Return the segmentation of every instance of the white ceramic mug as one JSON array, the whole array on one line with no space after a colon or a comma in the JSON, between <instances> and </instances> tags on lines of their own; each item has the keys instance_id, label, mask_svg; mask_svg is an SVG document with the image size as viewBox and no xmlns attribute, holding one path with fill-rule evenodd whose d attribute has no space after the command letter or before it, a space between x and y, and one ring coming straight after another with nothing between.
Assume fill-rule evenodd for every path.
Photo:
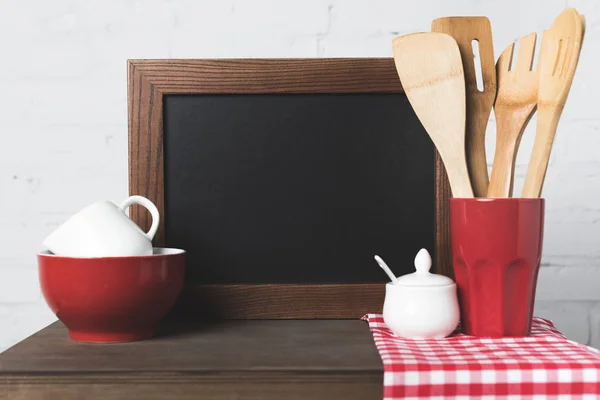
<instances>
[{"instance_id":1,"label":"white ceramic mug","mask_svg":"<svg viewBox=\"0 0 600 400\"><path fill-rule=\"evenodd\" d=\"M99 201L90 205L71 217L62 225L46 238L43 243L44 247L57 255L71 257L107 257L152 255L152 240L158 228L160 220L158 209L151 201L141 196L130 196L119 207L108 201ZM126 215L125 210L133 204L139 204L148 209L152 217L152 224L150 230L146 233Z\"/></svg>"}]
</instances>

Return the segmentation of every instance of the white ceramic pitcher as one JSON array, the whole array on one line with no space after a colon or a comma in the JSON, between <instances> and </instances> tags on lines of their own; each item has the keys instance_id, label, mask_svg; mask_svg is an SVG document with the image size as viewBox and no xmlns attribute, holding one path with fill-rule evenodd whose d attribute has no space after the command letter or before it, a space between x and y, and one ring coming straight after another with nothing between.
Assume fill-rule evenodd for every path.
<instances>
[{"instance_id":1,"label":"white ceramic pitcher","mask_svg":"<svg viewBox=\"0 0 600 400\"><path fill-rule=\"evenodd\" d=\"M152 240L158 228L160 220L158 209L151 201L141 196L131 196L118 206L108 201L99 201L90 205L71 217L44 240L43 244L45 248L57 255L71 257L104 257L152 255ZM126 215L125 210L133 204L139 204L148 209L152 217L152 224L150 230L146 233Z\"/></svg>"}]
</instances>

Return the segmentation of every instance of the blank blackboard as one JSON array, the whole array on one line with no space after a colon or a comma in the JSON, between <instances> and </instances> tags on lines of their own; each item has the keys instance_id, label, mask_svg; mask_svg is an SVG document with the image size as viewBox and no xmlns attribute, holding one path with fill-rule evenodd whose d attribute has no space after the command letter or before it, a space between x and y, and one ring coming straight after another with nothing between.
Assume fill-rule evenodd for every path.
<instances>
[{"instance_id":1,"label":"blank blackboard","mask_svg":"<svg viewBox=\"0 0 600 400\"><path fill-rule=\"evenodd\" d=\"M383 257L399 276L413 271L413 257L422 246L432 251L436 273L451 275L448 221L449 184L441 160L406 99L392 58L208 59L128 60L129 192L147 197L156 204L162 217L153 244L186 249L186 281L178 303L185 318L266 319L360 318L367 313L381 312L387 278L372 259L376 253ZM149 229L152 219L143 207L131 207L130 216L143 229Z\"/></svg>"},{"instance_id":2,"label":"blank blackboard","mask_svg":"<svg viewBox=\"0 0 600 400\"><path fill-rule=\"evenodd\" d=\"M183 248L187 251L187 280L201 284L318 283L362 283L385 282L386 277L373 260L375 253L383 257L397 274L413 272L413 257L420 248L434 249L434 148L403 93L358 93L354 94L232 94L164 95L163 128L165 234L167 246Z\"/></svg>"}]
</instances>

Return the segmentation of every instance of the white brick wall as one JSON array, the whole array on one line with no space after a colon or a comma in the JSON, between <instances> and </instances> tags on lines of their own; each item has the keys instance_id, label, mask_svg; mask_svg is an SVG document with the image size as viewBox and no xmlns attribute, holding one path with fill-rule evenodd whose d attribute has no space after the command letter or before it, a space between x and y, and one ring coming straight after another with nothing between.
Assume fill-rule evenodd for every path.
<instances>
[{"instance_id":1,"label":"white brick wall","mask_svg":"<svg viewBox=\"0 0 600 400\"><path fill-rule=\"evenodd\" d=\"M55 320L39 293L35 257L43 237L74 211L100 198L118 201L127 196L126 58L278 57L344 57L391 56L391 38L411 31L428 30L432 19L446 15L487 15L492 22L496 55L516 37L547 28L563 6L574 6L587 17L587 36L577 75L560 126L545 189L548 210L543 265L540 276L537 314L551 318L570 338L600 347L600 191L598 150L600 143L600 77L597 73L600 60L600 3L596 0L402 0L306 0L302 1L262 0L247 1L147 0L53 0L3 0L0 16L0 48L3 56L0 65L0 124L2 131L0 151L0 351ZM517 168L517 190L521 187L534 130L526 131ZM493 145L495 131L492 119L487 144Z\"/></svg>"}]
</instances>

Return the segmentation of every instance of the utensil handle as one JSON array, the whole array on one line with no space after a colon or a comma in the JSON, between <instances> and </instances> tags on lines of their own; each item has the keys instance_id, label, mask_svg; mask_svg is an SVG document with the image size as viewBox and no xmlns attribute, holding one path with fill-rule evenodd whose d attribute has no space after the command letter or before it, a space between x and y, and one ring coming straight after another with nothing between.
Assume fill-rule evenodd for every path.
<instances>
[{"instance_id":1,"label":"utensil handle","mask_svg":"<svg viewBox=\"0 0 600 400\"><path fill-rule=\"evenodd\" d=\"M506 198L511 197L513 187L516 147L508 144L508 146L496 147L494 159L487 196L491 198Z\"/></svg>"},{"instance_id":2,"label":"utensil handle","mask_svg":"<svg viewBox=\"0 0 600 400\"><path fill-rule=\"evenodd\" d=\"M449 180L453 197L458 198L473 198L474 196L471 186L467 169L465 167L464 171L455 171L448 175Z\"/></svg>"},{"instance_id":3,"label":"utensil handle","mask_svg":"<svg viewBox=\"0 0 600 400\"><path fill-rule=\"evenodd\" d=\"M514 172L516 160L516 155L518 151L523 133L530 118L525 119L517 118L511 113L496 112L496 118L497 122L496 147L487 196L491 198L507 198L512 196L514 180Z\"/></svg>"},{"instance_id":4,"label":"utensil handle","mask_svg":"<svg viewBox=\"0 0 600 400\"><path fill-rule=\"evenodd\" d=\"M389 267L379 256L375 255L374 257L379 266L381 267L383 271L387 274L393 284L398 278L393 274L393 273Z\"/></svg>"},{"instance_id":5,"label":"utensil handle","mask_svg":"<svg viewBox=\"0 0 600 400\"><path fill-rule=\"evenodd\" d=\"M522 194L522 198L536 198L540 197L542 191L553 143L557 128L563 108L560 104L543 107L538 106L538 121L535 140L531 158L528 167Z\"/></svg>"},{"instance_id":6,"label":"utensil handle","mask_svg":"<svg viewBox=\"0 0 600 400\"><path fill-rule=\"evenodd\" d=\"M468 114L466 142L466 153L468 170L473 192L475 197L485 197L488 191L489 181L487 166L487 162L485 150L485 131L486 125L477 120L480 116L474 116ZM474 99L470 101L476 101ZM487 119L484 121L487 123Z\"/></svg>"},{"instance_id":7,"label":"utensil handle","mask_svg":"<svg viewBox=\"0 0 600 400\"><path fill-rule=\"evenodd\" d=\"M465 158L456 162L452 159L448 159L448 156L438 149L444 165L448 178L452 194L452 197L459 198L473 198L474 196L470 180ZM453 161L450 165L447 161ZM446 166L452 167L450 169Z\"/></svg>"},{"instance_id":8,"label":"utensil handle","mask_svg":"<svg viewBox=\"0 0 600 400\"><path fill-rule=\"evenodd\" d=\"M152 219L152 224L149 230L145 235L149 240L153 239L157 231L159 225L160 219L160 215L158 210L156 206L148 199L142 196L135 195L129 197L123 201L119 207L123 212L130 206L136 204L140 205L146 208L150 212Z\"/></svg>"}]
</instances>

